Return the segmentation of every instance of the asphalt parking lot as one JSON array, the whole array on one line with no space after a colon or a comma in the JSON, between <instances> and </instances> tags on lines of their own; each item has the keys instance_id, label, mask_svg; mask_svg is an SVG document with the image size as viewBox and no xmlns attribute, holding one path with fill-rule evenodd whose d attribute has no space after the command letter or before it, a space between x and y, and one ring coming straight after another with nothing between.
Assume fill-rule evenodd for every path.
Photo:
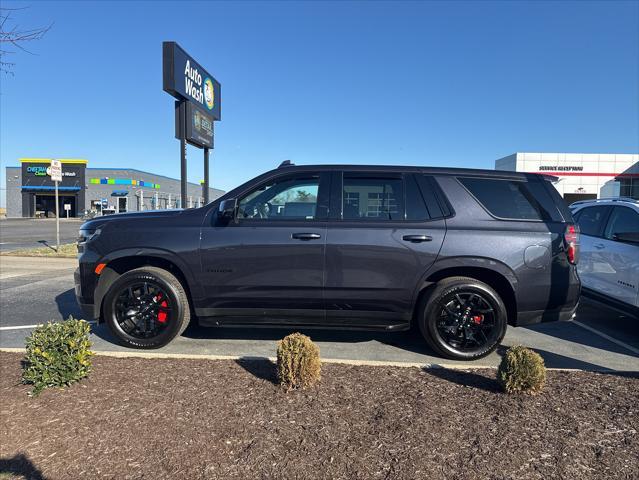
<instances>
[{"instance_id":1,"label":"asphalt parking lot","mask_svg":"<svg viewBox=\"0 0 639 480\"><path fill-rule=\"evenodd\" d=\"M54 219L42 219L13 218L0 220L0 251L10 251L23 248L29 248L40 247L44 245L55 245L56 235L56 227ZM60 239L61 243L72 243L77 239L79 227L84 221L76 218L60 218Z\"/></svg>"},{"instance_id":2,"label":"asphalt parking lot","mask_svg":"<svg viewBox=\"0 0 639 480\"><path fill-rule=\"evenodd\" d=\"M560 322L543 324L528 328L509 328L503 347L521 344L534 348L544 357L548 367L599 370L639 371L639 326L636 320L622 315L584 298L575 322ZM61 321L70 315L81 317L82 313L75 302L73 286L73 272L77 261L73 259L49 259L0 256L0 347L23 347L25 338L32 330L33 326L50 320ZM305 332L319 344L323 358L349 360L416 363L423 364L456 364L434 355L415 332L379 333L310 330ZM231 328L217 329L190 327L184 335L158 351L171 354L220 355L251 357L274 357L277 340L291 331L283 329L247 329ZM105 325L93 325L92 340L96 351L127 351L127 348L117 345ZM497 366L502 348L489 356L476 362L456 363L468 366Z\"/></svg>"}]
</instances>

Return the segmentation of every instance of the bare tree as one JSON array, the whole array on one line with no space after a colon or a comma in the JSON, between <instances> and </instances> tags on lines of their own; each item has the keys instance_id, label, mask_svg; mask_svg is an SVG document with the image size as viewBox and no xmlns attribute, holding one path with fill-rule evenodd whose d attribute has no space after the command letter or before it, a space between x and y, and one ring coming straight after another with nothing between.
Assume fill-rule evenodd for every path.
<instances>
[{"instance_id":1,"label":"bare tree","mask_svg":"<svg viewBox=\"0 0 639 480\"><path fill-rule=\"evenodd\" d=\"M14 62L9 61L7 56L16 53L16 52L10 48L14 47L27 53L34 54L26 48L26 44L41 39L51 28L53 24L44 27L32 28L34 29L23 28L15 23L14 13L23 10L28 7L18 8L6 8L0 7L0 71L8 74L13 75Z\"/></svg>"}]
</instances>

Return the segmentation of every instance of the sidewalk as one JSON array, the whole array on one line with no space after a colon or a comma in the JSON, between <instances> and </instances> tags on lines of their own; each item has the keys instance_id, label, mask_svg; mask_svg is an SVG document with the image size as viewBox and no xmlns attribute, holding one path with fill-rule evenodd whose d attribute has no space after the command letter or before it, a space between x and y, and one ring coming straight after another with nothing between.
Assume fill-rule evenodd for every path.
<instances>
[{"instance_id":1,"label":"sidewalk","mask_svg":"<svg viewBox=\"0 0 639 480\"><path fill-rule=\"evenodd\" d=\"M0 279L4 279L31 274L35 272L49 272L59 270L75 269L78 264L77 259L73 258L37 257L30 257L8 256L0 256Z\"/></svg>"}]
</instances>

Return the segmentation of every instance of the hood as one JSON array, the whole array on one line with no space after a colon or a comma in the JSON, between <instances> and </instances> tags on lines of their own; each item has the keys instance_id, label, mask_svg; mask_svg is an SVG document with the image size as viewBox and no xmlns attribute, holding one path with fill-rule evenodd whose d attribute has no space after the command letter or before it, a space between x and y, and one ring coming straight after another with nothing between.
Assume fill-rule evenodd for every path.
<instances>
[{"instance_id":1,"label":"hood","mask_svg":"<svg viewBox=\"0 0 639 480\"><path fill-rule=\"evenodd\" d=\"M108 215L97 217L82 224L81 229L86 229L93 230L107 223L139 219L144 219L174 217L182 215L184 211L183 209L172 209L170 210L151 210L139 212L134 212Z\"/></svg>"}]
</instances>

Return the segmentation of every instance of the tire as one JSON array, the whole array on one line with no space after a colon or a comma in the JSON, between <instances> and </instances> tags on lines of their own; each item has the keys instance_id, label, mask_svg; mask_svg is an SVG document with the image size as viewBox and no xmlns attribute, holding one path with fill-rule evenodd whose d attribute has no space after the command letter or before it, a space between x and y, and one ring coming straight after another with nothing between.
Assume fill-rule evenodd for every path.
<instances>
[{"instance_id":1,"label":"tire","mask_svg":"<svg viewBox=\"0 0 639 480\"><path fill-rule=\"evenodd\" d=\"M122 345L140 349L152 349L159 348L167 344L186 329L190 321L190 308L188 298L182 284L172 273L160 268L147 266L128 271L115 280L104 297L103 308L104 319L111 331Z\"/></svg>"},{"instance_id":2,"label":"tire","mask_svg":"<svg viewBox=\"0 0 639 480\"><path fill-rule=\"evenodd\" d=\"M423 336L431 348L444 357L456 360L475 360L486 356L495 350L503 339L507 326L507 312L503 301L497 292L487 284L469 277L450 277L438 282L421 304L419 315L419 327ZM466 308L471 309L467 314Z\"/></svg>"}]
</instances>

